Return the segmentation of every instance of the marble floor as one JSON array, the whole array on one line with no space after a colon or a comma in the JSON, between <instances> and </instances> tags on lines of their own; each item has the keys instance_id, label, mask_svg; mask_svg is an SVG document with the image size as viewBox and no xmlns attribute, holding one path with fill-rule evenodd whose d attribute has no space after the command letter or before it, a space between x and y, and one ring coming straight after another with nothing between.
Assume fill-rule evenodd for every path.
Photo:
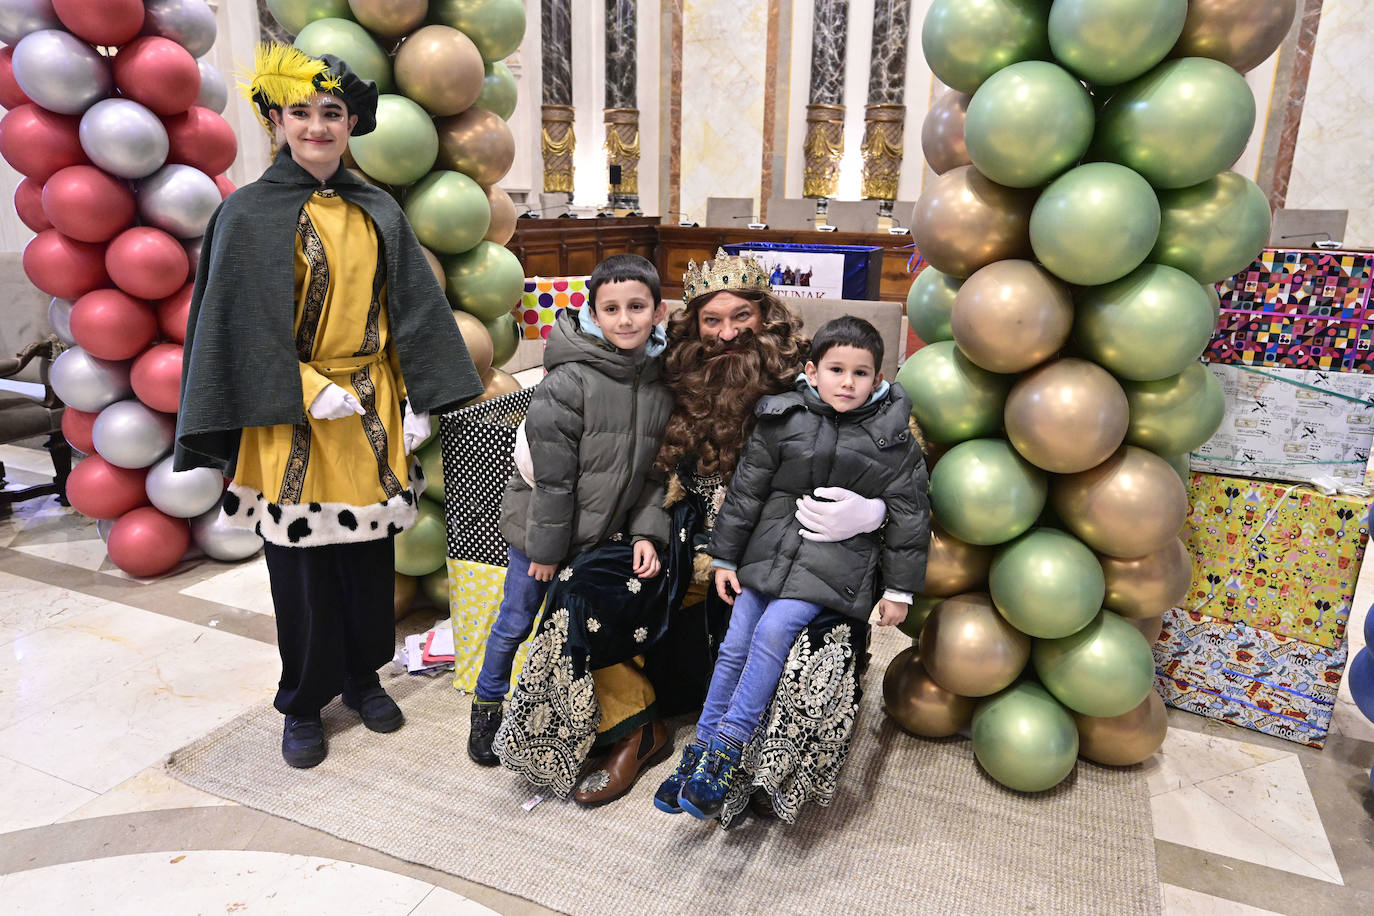
<instances>
[{"instance_id":1,"label":"marble floor","mask_svg":"<svg viewBox=\"0 0 1374 916\"><path fill-rule=\"evenodd\" d=\"M158 581L133 580L110 565L93 523L49 499L23 503L0 521L0 795L0 914L210 912L419 914L544 912L518 897L398 859L191 789L165 775L161 765L169 753L271 696L278 669L265 570L261 558L236 565L190 559ZM1368 776L1374 761L1374 725L1363 719L1345 693L1326 750L1317 751L1172 710L1167 742L1147 765L1163 901L1166 914L1374 914L1374 799ZM0 445L0 456L12 480L27 482L51 473L45 452ZM1373 563L1355 602L1366 609L1374 598ZM426 629L435 611L413 613L402 626ZM1356 619L1347 630L1357 643L1361 627Z\"/></svg>"}]
</instances>

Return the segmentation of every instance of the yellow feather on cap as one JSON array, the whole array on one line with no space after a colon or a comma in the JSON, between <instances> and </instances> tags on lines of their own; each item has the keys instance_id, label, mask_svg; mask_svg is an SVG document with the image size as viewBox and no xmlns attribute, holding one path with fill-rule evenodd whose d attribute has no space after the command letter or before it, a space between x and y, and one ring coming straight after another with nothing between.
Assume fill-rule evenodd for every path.
<instances>
[{"instance_id":1,"label":"yellow feather on cap","mask_svg":"<svg viewBox=\"0 0 1374 916\"><path fill-rule=\"evenodd\" d=\"M284 108L304 101L316 93L315 78L329 69L325 61L311 57L293 46L272 42L260 42L255 49L253 73L238 81L239 90L257 109L259 119L271 134L272 126L265 110L276 107Z\"/></svg>"}]
</instances>

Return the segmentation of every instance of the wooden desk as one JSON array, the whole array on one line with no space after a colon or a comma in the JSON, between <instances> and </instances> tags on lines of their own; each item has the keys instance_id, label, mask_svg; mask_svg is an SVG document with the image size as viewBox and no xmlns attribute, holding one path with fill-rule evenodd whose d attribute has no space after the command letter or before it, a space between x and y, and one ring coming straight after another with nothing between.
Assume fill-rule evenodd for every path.
<instances>
[{"instance_id":1,"label":"wooden desk","mask_svg":"<svg viewBox=\"0 0 1374 916\"><path fill-rule=\"evenodd\" d=\"M635 253L655 262L658 240L659 217L620 217L584 219L517 219L515 234L506 246L520 258L526 276L584 276L590 274L596 265L610 255L618 253Z\"/></svg>"}]
</instances>

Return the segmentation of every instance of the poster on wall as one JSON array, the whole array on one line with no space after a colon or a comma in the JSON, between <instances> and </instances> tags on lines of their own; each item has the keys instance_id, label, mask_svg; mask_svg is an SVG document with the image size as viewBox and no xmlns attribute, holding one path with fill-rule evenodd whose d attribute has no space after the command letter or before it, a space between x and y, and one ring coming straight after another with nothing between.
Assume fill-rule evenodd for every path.
<instances>
[{"instance_id":1,"label":"poster on wall","mask_svg":"<svg viewBox=\"0 0 1374 916\"><path fill-rule=\"evenodd\" d=\"M757 259L768 273L773 293L782 297L843 299L845 254L838 253L742 248L739 254Z\"/></svg>"}]
</instances>

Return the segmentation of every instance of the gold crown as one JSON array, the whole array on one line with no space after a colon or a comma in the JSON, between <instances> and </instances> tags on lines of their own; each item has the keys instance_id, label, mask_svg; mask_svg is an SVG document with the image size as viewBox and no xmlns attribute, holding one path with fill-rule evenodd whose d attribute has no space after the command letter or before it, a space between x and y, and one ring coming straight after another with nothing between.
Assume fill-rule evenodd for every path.
<instances>
[{"instance_id":1,"label":"gold crown","mask_svg":"<svg viewBox=\"0 0 1374 916\"><path fill-rule=\"evenodd\" d=\"M771 291L768 275L759 261L750 257L729 255L722 247L717 252L714 260L704 262L699 266L693 261L689 261L687 271L684 275L683 296L685 302L703 295L723 290L752 290Z\"/></svg>"}]
</instances>

